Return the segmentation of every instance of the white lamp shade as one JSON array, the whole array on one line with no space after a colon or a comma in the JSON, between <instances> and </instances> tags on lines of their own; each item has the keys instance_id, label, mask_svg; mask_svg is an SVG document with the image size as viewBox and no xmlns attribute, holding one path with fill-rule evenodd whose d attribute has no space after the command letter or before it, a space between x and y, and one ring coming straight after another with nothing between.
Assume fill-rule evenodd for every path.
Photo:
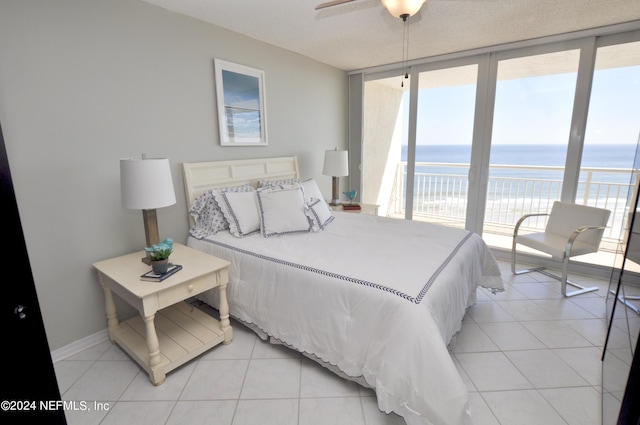
<instances>
[{"instance_id":1,"label":"white lamp shade","mask_svg":"<svg viewBox=\"0 0 640 425\"><path fill-rule=\"evenodd\" d=\"M412 16L417 13L425 2L425 0L382 0L383 5L384 5L392 16L399 18L404 15Z\"/></svg>"},{"instance_id":2,"label":"white lamp shade","mask_svg":"<svg viewBox=\"0 0 640 425\"><path fill-rule=\"evenodd\" d=\"M349 172L348 163L348 151L344 150L339 150L327 150L325 153L323 169L323 174L325 175L337 177L348 176Z\"/></svg>"},{"instance_id":3,"label":"white lamp shade","mask_svg":"<svg viewBox=\"0 0 640 425\"><path fill-rule=\"evenodd\" d=\"M129 158L131 159L120 159L121 194L122 206L129 209L154 209L174 205L176 201L169 160L165 158L159 158L141 159Z\"/></svg>"}]
</instances>

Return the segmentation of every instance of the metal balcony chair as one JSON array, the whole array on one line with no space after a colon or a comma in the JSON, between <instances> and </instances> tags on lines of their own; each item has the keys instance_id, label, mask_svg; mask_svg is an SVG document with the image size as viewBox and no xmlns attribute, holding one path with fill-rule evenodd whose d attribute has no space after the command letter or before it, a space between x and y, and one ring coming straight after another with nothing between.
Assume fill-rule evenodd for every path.
<instances>
[{"instance_id":1,"label":"metal balcony chair","mask_svg":"<svg viewBox=\"0 0 640 425\"><path fill-rule=\"evenodd\" d=\"M571 257L597 252L610 215L610 210L557 201L553 205L550 213L528 214L520 218L514 229L511 258L511 268L513 274L518 275L535 271L542 273L561 282L561 292L566 297L572 296L598 290L598 286L587 288L567 279L569 261ZM516 270L516 247L517 243L545 253L562 262L562 275L560 276L547 272L545 267L522 270ZM540 232L523 235L518 234L520 227L524 221L533 216L549 216L544 232ZM567 293L566 284L578 288L578 290Z\"/></svg>"}]
</instances>

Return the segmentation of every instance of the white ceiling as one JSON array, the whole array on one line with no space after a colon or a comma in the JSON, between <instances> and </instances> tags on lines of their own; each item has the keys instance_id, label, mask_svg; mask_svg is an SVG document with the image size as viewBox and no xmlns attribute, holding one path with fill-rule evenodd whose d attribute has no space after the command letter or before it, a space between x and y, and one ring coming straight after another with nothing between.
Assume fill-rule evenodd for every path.
<instances>
[{"instance_id":1,"label":"white ceiling","mask_svg":"<svg viewBox=\"0 0 640 425\"><path fill-rule=\"evenodd\" d=\"M141 0L148 3L213 24L298 53L347 71L403 62L403 22L389 14L379 0L360 0L318 11L314 10L315 6L327 0ZM409 20L409 60L485 47L633 21L640 20L640 0L427 0L420 12Z\"/></svg>"}]
</instances>

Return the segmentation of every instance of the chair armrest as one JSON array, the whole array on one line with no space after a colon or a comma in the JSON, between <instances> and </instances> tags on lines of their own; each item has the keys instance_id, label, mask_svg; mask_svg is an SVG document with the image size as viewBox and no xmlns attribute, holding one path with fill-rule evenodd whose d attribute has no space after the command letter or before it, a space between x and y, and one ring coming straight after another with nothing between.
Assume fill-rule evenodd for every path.
<instances>
[{"instance_id":1,"label":"chair armrest","mask_svg":"<svg viewBox=\"0 0 640 425\"><path fill-rule=\"evenodd\" d=\"M607 228L607 226L584 226L575 230L570 236L567 242L565 253L566 257L570 257L571 252L573 244L579 235L583 232L589 230L603 230Z\"/></svg>"},{"instance_id":2,"label":"chair armrest","mask_svg":"<svg viewBox=\"0 0 640 425\"><path fill-rule=\"evenodd\" d=\"M531 217L538 216L547 216L550 214L548 213L534 213L530 214L527 214L522 216L518 221L515 226L513 235L514 239L517 235L520 227L522 223L526 220Z\"/></svg>"}]
</instances>

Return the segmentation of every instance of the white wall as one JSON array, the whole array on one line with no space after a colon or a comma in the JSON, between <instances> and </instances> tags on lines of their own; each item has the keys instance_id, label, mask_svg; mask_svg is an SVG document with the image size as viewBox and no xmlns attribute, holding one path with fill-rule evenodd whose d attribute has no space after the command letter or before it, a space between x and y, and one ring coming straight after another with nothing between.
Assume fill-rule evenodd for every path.
<instances>
[{"instance_id":1,"label":"white wall","mask_svg":"<svg viewBox=\"0 0 640 425\"><path fill-rule=\"evenodd\" d=\"M378 211L380 215L386 216L389 211L389 202L394 187L398 164L401 160L401 146L403 141L402 126L405 121L402 117L403 111L403 91L375 81L366 82L365 89L366 104L364 122L362 181L362 189L363 202L380 205Z\"/></svg>"},{"instance_id":2,"label":"white wall","mask_svg":"<svg viewBox=\"0 0 640 425\"><path fill-rule=\"evenodd\" d=\"M347 147L347 73L307 58L135 0L0 0L0 117L26 241L49 342L52 351L106 328L102 291L91 263L143 248L144 236L141 211L124 210L120 205L119 159L144 154L170 158L178 204L158 211L161 238L172 237L178 242L186 242L188 227L180 162L298 155L302 176L316 178L327 198L330 194L330 178L321 175L323 150ZM215 57L265 70L269 147L220 147L214 91L213 61Z\"/></svg>"}]
</instances>

